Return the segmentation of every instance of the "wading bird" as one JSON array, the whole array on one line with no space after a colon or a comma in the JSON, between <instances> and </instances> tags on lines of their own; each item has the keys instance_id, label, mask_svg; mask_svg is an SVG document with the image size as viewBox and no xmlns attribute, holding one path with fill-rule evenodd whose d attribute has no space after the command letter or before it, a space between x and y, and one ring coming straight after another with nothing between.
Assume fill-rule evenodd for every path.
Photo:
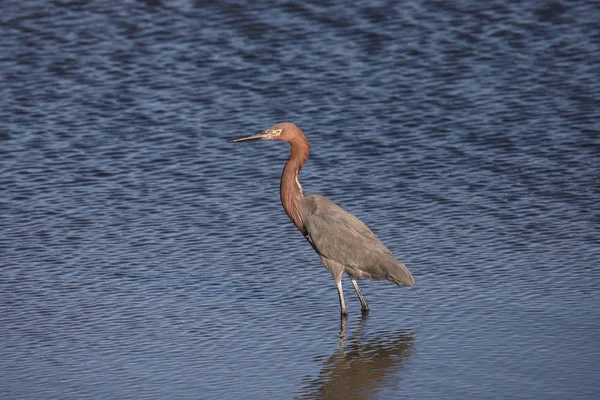
<instances>
[{"instance_id":1,"label":"wading bird","mask_svg":"<svg viewBox=\"0 0 600 400\"><path fill-rule=\"evenodd\" d=\"M304 195L298 176L300 170L309 157L309 143L302 131L293 123L283 122L256 134L231 140L230 143L254 140L278 140L290 143L291 153L282 173L280 188L281 203L286 213L320 257L323 264L336 280L342 316L347 314L341 282L344 273L348 274L361 303L362 313L368 313L368 306L355 279L364 279L389 280L398 285L414 285L414 279L406 266L397 261L391 252L364 223L344 209L321 195Z\"/></svg>"}]
</instances>

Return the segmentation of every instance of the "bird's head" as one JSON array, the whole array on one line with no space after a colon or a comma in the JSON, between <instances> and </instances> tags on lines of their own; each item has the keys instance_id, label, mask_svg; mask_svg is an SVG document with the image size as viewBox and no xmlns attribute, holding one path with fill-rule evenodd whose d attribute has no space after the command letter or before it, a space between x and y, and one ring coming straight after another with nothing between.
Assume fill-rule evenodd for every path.
<instances>
[{"instance_id":1,"label":"bird's head","mask_svg":"<svg viewBox=\"0 0 600 400\"><path fill-rule=\"evenodd\" d=\"M297 136L304 136L300 129L292 123L288 122L282 122L284 123L279 123L267 129L252 135L242 137L234 139L228 142L231 143L254 140L278 140L290 142Z\"/></svg>"}]
</instances>

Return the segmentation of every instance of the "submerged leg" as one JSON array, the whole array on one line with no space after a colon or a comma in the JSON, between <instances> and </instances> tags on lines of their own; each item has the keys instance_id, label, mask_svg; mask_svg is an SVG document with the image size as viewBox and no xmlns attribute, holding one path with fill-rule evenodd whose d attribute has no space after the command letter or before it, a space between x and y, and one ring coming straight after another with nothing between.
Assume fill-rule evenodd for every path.
<instances>
[{"instance_id":1,"label":"submerged leg","mask_svg":"<svg viewBox=\"0 0 600 400\"><path fill-rule=\"evenodd\" d=\"M336 279L336 283L338 291L339 298L341 311L341 315L345 316L347 313L345 305L344 297L342 287L341 277L338 279Z\"/></svg>"},{"instance_id":2,"label":"submerged leg","mask_svg":"<svg viewBox=\"0 0 600 400\"><path fill-rule=\"evenodd\" d=\"M367 304L361 292L355 279L351 279L352 283L361 303L361 309L363 314L364 314L368 313L369 309Z\"/></svg>"},{"instance_id":3,"label":"submerged leg","mask_svg":"<svg viewBox=\"0 0 600 400\"><path fill-rule=\"evenodd\" d=\"M344 342L346 337L347 315L342 314L340 318L340 334L339 332L338 336L340 339L340 349L343 349Z\"/></svg>"}]
</instances>

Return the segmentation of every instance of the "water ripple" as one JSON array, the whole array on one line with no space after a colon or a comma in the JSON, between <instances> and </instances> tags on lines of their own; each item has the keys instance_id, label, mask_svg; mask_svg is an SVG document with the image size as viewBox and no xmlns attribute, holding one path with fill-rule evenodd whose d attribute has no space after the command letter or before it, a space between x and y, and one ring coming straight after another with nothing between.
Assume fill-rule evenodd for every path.
<instances>
[{"instance_id":1,"label":"water ripple","mask_svg":"<svg viewBox=\"0 0 600 400\"><path fill-rule=\"evenodd\" d=\"M406 4L277 1L268 6L196 1L79 2L6 1L0 19L2 77L0 119L0 348L0 386L5 398L149 398L395 398L399 396L426 398L594 398L599 388L593 372L600 359L596 344L600 215L598 211L600 145L598 8L586 2L475 3L417 2ZM300 177L307 193L325 194L364 220L414 273L420 293L381 282L360 283L373 311L367 319L360 318L358 304L345 282L350 315L342 339L335 286L316 255L289 222L279 203L279 177L290 148L283 143L226 144L228 139L260 130L285 119L297 123L311 140L311 156Z\"/></svg>"}]
</instances>

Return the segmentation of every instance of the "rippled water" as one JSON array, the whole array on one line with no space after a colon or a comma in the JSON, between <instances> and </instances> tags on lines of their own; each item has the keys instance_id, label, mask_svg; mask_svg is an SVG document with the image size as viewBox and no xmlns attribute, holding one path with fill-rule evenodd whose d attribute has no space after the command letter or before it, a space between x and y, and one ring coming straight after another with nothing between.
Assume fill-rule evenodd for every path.
<instances>
[{"instance_id":1,"label":"rippled water","mask_svg":"<svg viewBox=\"0 0 600 400\"><path fill-rule=\"evenodd\" d=\"M594 2L456 2L364 3L279 1L260 6L231 1L12 1L3 2L0 18L0 355L0 397L9 399L320 398L496 398L592 399L598 394L599 346L600 162L600 10ZM363 219L413 272L420 293L385 282L364 282L361 286L372 310L364 319L348 281L345 285L350 317L341 322L335 284L312 250L288 220L279 203L279 176L289 150L284 143L225 143L287 119L303 128L312 145L311 157L300 177L306 192L324 194Z\"/></svg>"}]
</instances>

